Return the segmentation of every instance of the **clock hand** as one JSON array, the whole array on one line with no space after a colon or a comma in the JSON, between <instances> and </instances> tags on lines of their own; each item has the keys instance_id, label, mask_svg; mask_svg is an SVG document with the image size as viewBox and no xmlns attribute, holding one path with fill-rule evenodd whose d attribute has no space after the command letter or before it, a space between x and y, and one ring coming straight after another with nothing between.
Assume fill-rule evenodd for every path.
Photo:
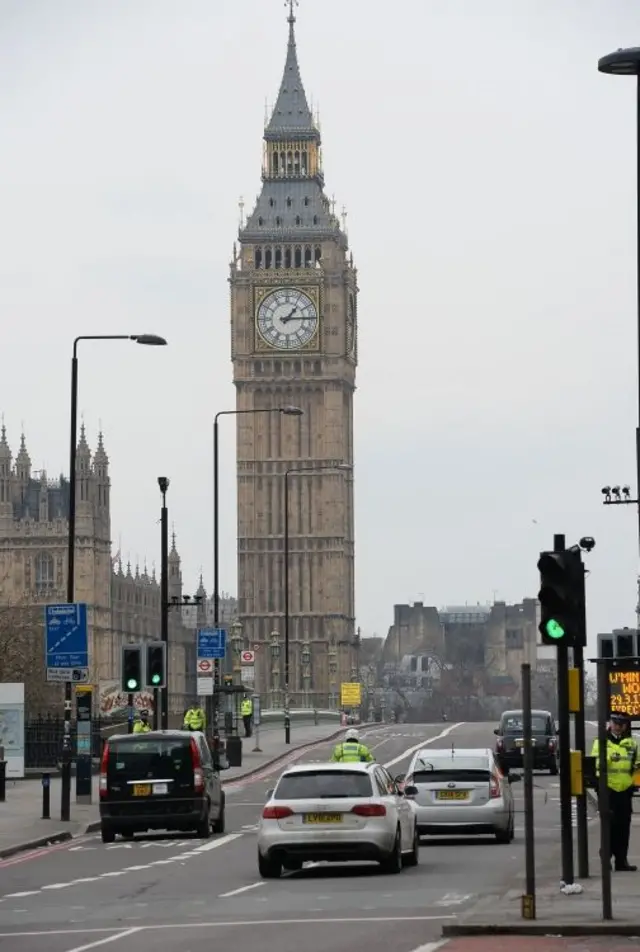
<instances>
[{"instance_id":1,"label":"clock hand","mask_svg":"<svg viewBox=\"0 0 640 952\"><path fill-rule=\"evenodd\" d=\"M294 316L298 308L295 306L289 314L281 319L282 324L288 323L290 320L294 319Z\"/></svg>"}]
</instances>

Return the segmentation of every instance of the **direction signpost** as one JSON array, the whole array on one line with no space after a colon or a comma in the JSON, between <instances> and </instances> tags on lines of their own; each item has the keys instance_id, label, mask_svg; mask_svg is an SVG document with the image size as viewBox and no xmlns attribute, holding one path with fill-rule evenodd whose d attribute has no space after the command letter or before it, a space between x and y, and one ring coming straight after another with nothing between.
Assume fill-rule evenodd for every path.
<instances>
[{"instance_id":1,"label":"direction signpost","mask_svg":"<svg viewBox=\"0 0 640 952\"><path fill-rule=\"evenodd\" d=\"M214 696L214 681L215 661L225 659L227 632L223 629L209 628L198 629L197 636L197 693L199 697Z\"/></svg>"},{"instance_id":2,"label":"direction signpost","mask_svg":"<svg viewBox=\"0 0 640 952\"><path fill-rule=\"evenodd\" d=\"M47 682L72 682L83 683L88 681L89 672L87 607L84 603L46 605L45 612L46 656Z\"/></svg>"}]
</instances>

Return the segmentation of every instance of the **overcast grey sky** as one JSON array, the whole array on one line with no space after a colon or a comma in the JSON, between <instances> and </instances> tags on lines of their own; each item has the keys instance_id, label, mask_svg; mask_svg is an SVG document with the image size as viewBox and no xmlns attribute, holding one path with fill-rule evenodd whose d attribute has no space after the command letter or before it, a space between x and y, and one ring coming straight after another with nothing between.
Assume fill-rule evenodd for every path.
<instances>
[{"instance_id":1,"label":"overcast grey sky","mask_svg":"<svg viewBox=\"0 0 640 952\"><path fill-rule=\"evenodd\" d=\"M597 74L599 55L640 41L640 5L634 0L341 0L303 0L298 10L298 49L306 91L321 111L327 192L347 207L349 237L360 275L360 356L356 413L357 615L364 634L386 633L394 602L421 600L433 604L514 600L537 594L537 553L561 530L571 543L587 533L598 541L588 563L590 632L635 622L638 523L632 509L603 509L600 488L608 482L634 483L634 428L636 424L634 82ZM132 559L158 560L158 475L170 476L170 520L175 523L187 591L194 591L201 567L209 590L212 575L211 426L214 411L235 406L229 351L228 264L237 230L239 196L251 207L258 191L265 98L273 102L280 82L286 47L286 12L280 0L0 0L0 301L3 335L0 406L15 449L23 422L33 463L53 476L67 469L69 365L72 338L77 334L155 332L170 339L166 350L115 343L81 346L80 402L92 446L101 421L111 462L114 546ZM228 420L222 435L222 587L236 591L234 427Z\"/></svg>"}]
</instances>

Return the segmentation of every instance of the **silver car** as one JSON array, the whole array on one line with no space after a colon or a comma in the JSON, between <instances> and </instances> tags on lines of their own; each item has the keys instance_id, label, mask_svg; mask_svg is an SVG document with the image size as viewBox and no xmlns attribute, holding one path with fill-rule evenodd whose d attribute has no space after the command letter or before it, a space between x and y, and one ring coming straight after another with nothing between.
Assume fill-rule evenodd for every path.
<instances>
[{"instance_id":1,"label":"silver car","mask_svg":"<svg viewBox=\"0 0 640 952\"><path fill-rule=\"evenodd\" d=\"M300 870L305 861L320 862L377 861L388 873L397 873L405 866L417 866L419 843L415 809L412 803L398 792L395 782L385 768L375 763L321 763L292 766L283 773L274 790L269 792L258 828L258 869L262 878L278 878L283 870Z\"/></svg>"},{"instance_id":2,"label":"silver car","mask_svg":"<svg viewBox=\"0 0 640 952\"><path fill-rule=\"evenodd\" d=\"M503 776L490 749L457 749L453 747L444 749L424 748L415 754L406 778L405 794L414 800L419 833L442 836L455 835L494 834L498 843L510 843L514 837L514 801L511 785L519 776Z\"/></svg>"}]
</instances>

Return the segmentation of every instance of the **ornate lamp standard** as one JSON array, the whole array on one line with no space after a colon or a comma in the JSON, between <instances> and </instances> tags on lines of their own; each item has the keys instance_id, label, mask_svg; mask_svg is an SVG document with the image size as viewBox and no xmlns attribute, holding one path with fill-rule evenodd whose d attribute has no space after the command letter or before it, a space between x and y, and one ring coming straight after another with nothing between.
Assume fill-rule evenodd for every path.
<instances>
[{"instance_id":1,"label":"ornate lamp standard","mask_svg":"<svg viewBox=\"0 0 640 952\"><path fill-rule=\"evenodd\" d=\"M243 625L237 618L231 626L231 641L233 652L233 663L234 683L242 684L241 674L242 672L241 659L241 654L243 646Z\"/></svg>"},{"instance_id":2,"label":"ornate lamp standard","mask_svg":"<svg viewBox=\"0 0 640 952\"><path fill-rule=\"evenodd\" d=\"M279 660L280 656L280 639L279 632L275 630L270 634L271 644L272 672L272 707L274 710L277 706L277 699L279 694L280 664Z\"/></svg>"},{"instance_id":3,"label":"ornate lamp standard","mask_svg":"<svg viewBox=\"0 0 640 952\"><path fill-rule=\"evenodd\" d=\"M337 689L336 674L338 669L337 652L336 646L332 643L329 649L329 664L330 686L330 694L329 705L332 709L337 707Z\"/></svg>"},{"instance_id":4,"label":"ornate lamp standard","mask_svg":"<svg viewBox=\"0 0 640 952\"><path fill-rule=\"evenodd\" d=\"M302 646L301 657L302 668L303 688L304 697L303 702L303 706L307 709L310 705L310 701L309 697L311 670L310 668L311 662L311 651L309 641L305 640Z\"/></svg>"}]
</instances>

